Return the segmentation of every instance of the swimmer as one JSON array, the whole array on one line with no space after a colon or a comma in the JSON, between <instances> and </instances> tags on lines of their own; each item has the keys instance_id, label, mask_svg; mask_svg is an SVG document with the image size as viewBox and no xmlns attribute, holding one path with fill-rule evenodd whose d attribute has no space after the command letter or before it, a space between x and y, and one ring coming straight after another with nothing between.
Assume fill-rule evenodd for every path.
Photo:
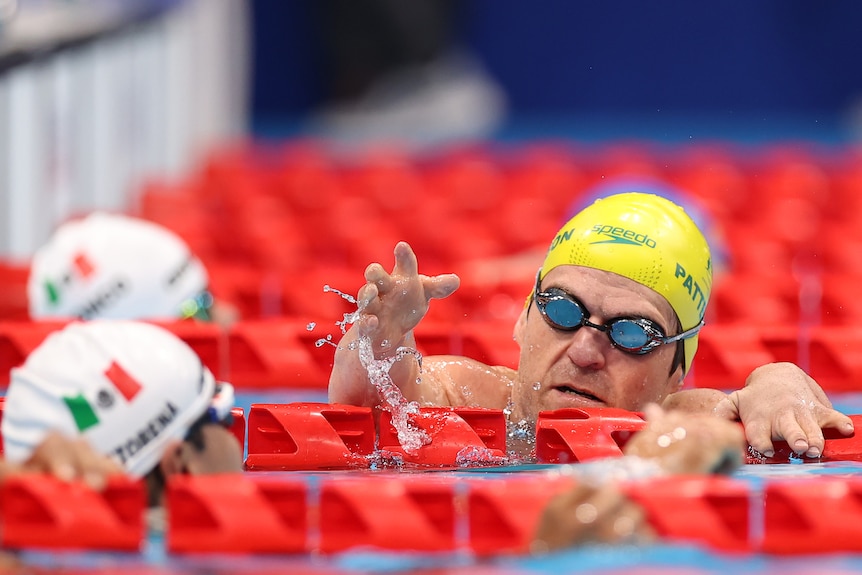
<instances>
[{"instance_id":1,"label":"swimmer","mask_svg":"<svg viewBox=\"0 0 862 575\"><path fill-rule=\"evenodd\" d=\"M648 425L631 438L623 448L624 458L564 467L572 469L577 481L574 487L551 499L543 511L531 547L535 554L588 543L648 543L657 539L643 509L635 502L627 498L620 488L620 482L678 474L693 475L730 474L743 463L746 444L743 432L739 424L704 414L687 414L680 412L664 412L658 405L650 404L644 410ZM607 469L590 470L593 465Z\"/></svg>"},{"instance_id":2,"label":"swimmer","mask_svg":"<svg viewBox=\"0 0 862 575\"><path fill-rule=\"evenodd\" d=\"M359 290L357 319L338 345L329 384L330 402L377 407L382 401L359 357L359 338L367 338L376 360L399 357L388 372L407 400L423 406L476 406L507 411L510 426L524 431L523 436L535 438L534 427L540 411L571 407L615 407L639 412L649 403L743 422L748 444L767 457L774 453L773 440L785 439L794 451L816 459L824 448L823 428L835 428L847 436L854 431L850 418L834 409L823 391L804 371L790 363L770 363L752 371L742 388L728 394L712 389L682 390L683 380L692 365L712 285L712 263L706 239L681 207L659 196L629 192L600 199L574 216L554 237L527 301L514 327L514 338L521 348L518 367L489 366L470 358L455 356L424 357L421 367L413 355L396 352L402 347L415 348L413 330L426 313L431 299L448 297L461 283L454 273L430 277L418 274L417 258L408 244L402 241L395 247L395 268L388 274L379 263L370 264L365 273L366 284ZM510 451L527 454L533 446L510 444Z\"/></svg>"},{"instance_id":3,"label":"swimmer","mask_svg":"<svg viewBox=\"0 0 862 575\"><path fill-rule=\"evenodd\" d=\"M194 318L228 325L237 319L237 311L224 302L216 302L208 290L208 275L204 266L181 238L169 230L152 222L123 215L95 212L82 219L69 221L59 227L46 244L39 248L32 259L27 288L30 316L34 319L114 319L166 321L185 318Z\"/></svg>"},{"instance_id":4,"label":"swimmer","mask_svg":"<svg viewBox=\"0 0 862 575\"><path fill-rule=\"evenodd\" d=\"M52 432L71 438L83 439L98 453L111 458L128 476L145 479L150 507L162 506L166 480L174 474L207 474L242 471L242 454L238 441L228 429L234 398L232 386L218 382L190 348L167 330L149 323L115 320L95 320L91 322L75 322L52 334L30 354L21 367L13 369L5 403L2 431L6 461L15 466L30 459L40 443Z\"/></svg>"}]
</instances>

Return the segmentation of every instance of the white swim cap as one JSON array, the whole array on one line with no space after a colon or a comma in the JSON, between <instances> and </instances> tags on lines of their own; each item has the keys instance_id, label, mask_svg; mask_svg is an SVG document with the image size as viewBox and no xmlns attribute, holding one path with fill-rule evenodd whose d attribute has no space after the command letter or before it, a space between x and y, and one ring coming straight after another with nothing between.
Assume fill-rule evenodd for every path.
<instances>
[{"instance_id":1,"label":"white swim cap","mask_svg":"<svg viewBox=\"0 0 862 575\"><path fill-rule=\"evenodd\" d=\"M172 232L154 223L132 217L96 212L83 219L68 222L58 228L50 240L36 252L32 260L28 286L29 309L32 318L131 319L173 319L183 316L183 307L206 290L208 282L207 273L199 259L192 254L185 242Z\"/></svg>"},{"instance_id":2,"label":"white swim cap","mask_svg":"<svg viewBox=\"0 0 862 575\"><path fill-rule=\"evenodd\" d=\"M111 320L98 320L90 322L75 322L52 334L30 354L23 366L12 370L2 424L5 457L11 462L23 462L51 429L70 437L83 436L97 451L116 458L132 476L142 477L158 464L170 439L183 440L191 425L210 408L217 409L221 418L233 407L233 388L228 384L219 384L225 389L215 398L216 383L211 373L184 342L163 328L143 322Z\"/></svg>"}]
</instances>

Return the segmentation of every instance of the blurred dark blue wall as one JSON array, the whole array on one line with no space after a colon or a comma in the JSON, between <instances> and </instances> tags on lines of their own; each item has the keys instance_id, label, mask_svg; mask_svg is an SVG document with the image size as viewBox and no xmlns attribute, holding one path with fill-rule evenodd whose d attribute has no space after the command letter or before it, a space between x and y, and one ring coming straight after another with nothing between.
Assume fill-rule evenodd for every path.
<instances>
[{"instance_id":1,"label":"blurred dark blue wall","mask_svg":"<svg viewBox=\"0 0 862 575\"><path fill-rule=\"evenodd\" d=\"M454 27L456 42L471 48L508 92L512 114L606 113L689 112L720 114L770 112L842 114L862 93L862 1L763 0L707 3L664 0L603 2L578 2L574 0L462 0ZM321 57L323 44L313 0L253 0L255 70L253 96L254 116L300 116L310 111L326 98L326 69Z\"/></svg>"}]
</instances>

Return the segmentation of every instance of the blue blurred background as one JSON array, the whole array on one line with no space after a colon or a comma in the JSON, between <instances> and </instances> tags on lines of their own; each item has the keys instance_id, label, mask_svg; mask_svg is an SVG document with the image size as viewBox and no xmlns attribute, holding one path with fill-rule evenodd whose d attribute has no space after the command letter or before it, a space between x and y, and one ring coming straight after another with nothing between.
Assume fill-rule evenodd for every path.
<instances>
[{"instance_id":1,"label":"blue blurred background","mask_svg":"<svg viewBox=\"0 0 862 575\"><path fill-rule=\"evenodd\" d=\"M853 139L862 89L862 76L856 71L862 58L862 4L848 0L824 3L796 0L730 1L720 5L662 0L643 2L628 0L602 3L559 0L529 3L510 0L467 0L455 3L433 2L448 13L444 30L451 44L471 53L505 92L507 104L505 122L496 126L495 137L561 136L587 139L633 137L679 140L694 136L751 140L794 138L840 141ZM308 128L305 120L332 97L333 60L327 50L332 24L335 2L253 0L253 48L252 125L258 134L294 133Z\"/></svg>"}]
</instances>

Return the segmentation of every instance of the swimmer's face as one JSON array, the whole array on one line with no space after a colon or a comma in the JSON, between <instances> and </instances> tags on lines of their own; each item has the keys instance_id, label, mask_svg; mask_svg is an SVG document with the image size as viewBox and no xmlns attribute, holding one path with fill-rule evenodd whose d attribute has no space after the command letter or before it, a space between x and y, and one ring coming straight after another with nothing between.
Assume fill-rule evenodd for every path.
<instances>
[{"instance_id":1,"label":"swimmer's face","mask_svg":"<svg viewBox=\"0 0 862 575\"><path fill-rule=\"evenodd\" d=\"M203 449L199 450L186 441L183 445L183 454L184 464L187 472L193 475L201 475L238 472L242 471L242 453L236 437L226 428L218 424L206 424L201 427Z\"/></svg>"},{"instance_id":2,"label":"swimmer's face","mask_svg":"<svg viewBox=\"0 0 862 575\"><path fill-rule=\"evenodd\" d=\"M613 347L606 333L589 327L582 327L574 331L560 331L547 324L533 302L520 316L514 334L521 348L518 375L513 391L513 420L535 422L539 411L575 407L614 407L638 411L650 402L660 403L668 394L678 391L682 384L682 367L669 374L676 348L674 344L662 346L645 355L632 355ZM541 282L541 290L557 287L581 300L590 314L589 321L600 325L615 317L632 316L647 318L661 326L667 336L677 334L677 321L670 305L661 295L634 281L612 273L585 267L565 265L552 269Z\"/></svg>"}]
</instances>

